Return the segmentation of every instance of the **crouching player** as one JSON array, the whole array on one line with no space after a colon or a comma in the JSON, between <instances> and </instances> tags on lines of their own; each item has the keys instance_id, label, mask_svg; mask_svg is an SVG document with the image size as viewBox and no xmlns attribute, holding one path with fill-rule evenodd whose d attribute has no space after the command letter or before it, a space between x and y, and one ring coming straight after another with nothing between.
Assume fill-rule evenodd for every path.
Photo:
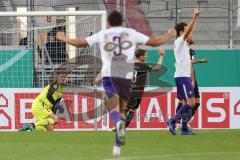
<instances>
[{"instance_id":1,"label":"crouching player","mask_svg":"<svg viewBox=\"0 0 240 160\"><path fill-rule=\"evenodd\" d=\"M129 99L127 107L126 115L125 120L126 127L129 126L130 123L134 116L135 112L138 108L141 102L142 97L143 95L148 72L159 71L161 67L164 55L164 50L160 50L159 54L160 54L159 60L157 64L153 66L151 66L145 63L147 57L146 52L145 50L139 49L135 51L136 60L134 64L134 71L132 83L130 91Z\"/></svg>"},{"instance_id":2,"label":"crouching player","mask_svg":"<svg viewBox=\"0 0 240 160\"><path fill-rule=\"evenodd\" d=\"M18 130L21 131L28 131L26 130L35 131L53 131L53 125L57 123L58 121L54 114L56 114L57 110L61 113L65 112L63 106L60 106L59 103L63 96L63 86L65 86L67 82L67 71L65 70L59 70L57 73L57 80L45 87L43 91L37 96L32 105L32 112L37 121L34 123L26 124L22 125L24 126Z\"/></svg>"}]
</instances>

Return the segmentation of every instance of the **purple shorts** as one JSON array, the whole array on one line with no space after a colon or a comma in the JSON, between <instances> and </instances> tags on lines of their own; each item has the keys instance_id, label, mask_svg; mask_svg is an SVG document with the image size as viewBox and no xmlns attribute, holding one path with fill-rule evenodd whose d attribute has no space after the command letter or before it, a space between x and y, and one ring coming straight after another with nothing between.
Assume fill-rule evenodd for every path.
<instances>
[{"instance_id":1,"label":"purple shorts","mask_svg":"<svg viewBox=\"0 0 240 160\"><path fill-rule=\"evenodd\" d=\"M109 99L110 98L114 95L117 94L118 94L120 98L120 99L128 101L130 88L131 86L131 80L127 79L112 77L103 77L102 79L102 83L105 91Z\"/></svg>"},{"instance_id":2,"label":"purple shorts","mask_svg":"<svg viewBox=\"0 0 240 160\"><path fill-rule=\"evenodd\" d=\"M192 83L192 81L190 77L176 77L175 80L176 85L177 89L177 94L179 99L186 99L195 97L193 88Z\"/></svg>"}]
</instances>

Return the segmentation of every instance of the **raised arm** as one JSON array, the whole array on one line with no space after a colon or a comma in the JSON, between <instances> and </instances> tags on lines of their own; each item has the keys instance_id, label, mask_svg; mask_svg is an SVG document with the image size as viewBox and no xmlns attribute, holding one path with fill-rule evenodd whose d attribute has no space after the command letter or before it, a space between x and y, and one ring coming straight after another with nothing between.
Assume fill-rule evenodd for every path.
<instances>
[{"instance_id":1,"label":"raised arm","mask_svg":"<svg viewBox=\"0 0 240 160\"><path fill-rule=\"evenodd\" d=\"M186 31L186 33L185 31L183 38L184 36L184 40L186 40L188 36L193 30L195 27L195 23L196 23L198 18L200 14L200 11L198 7L194 9L194 15L192 19L188 25Z\"/></svg>"},{"instance_id":2,"label":"raised arm","mask_svg":"<svg viewBox=\"0 0 240 160\"><path fill-rule=\"evenodd\" d=\"M153 67L152 71L159 71L161 67L163 60L163 59L165 52L163 49L160 49L160 53L159 51L160 56L157 64Z\"/></svg>"},{"instance_id":3,"label":"raised arm","mask_svg":"<svg viewBox=\"0 0 240 160\"><path fill-rule=\"evenodd\" d=\"M173 27L172 29L169 29L167 33L162 36L155 38L153 37L148 40L146 44L147 45L154 47L157 46L161 45L176 37L176 31Z\"/></svg>"},{"instance_id":4,"label":"raised arm","mask_svg":"<svg viewBox=\"0 0 240 160\"><path fill-rule=\"evenodd\" d=\"M89 45L86 39L82 40L75 39L71 39L67 37L66 36L64 32L58 32L56 38L57 36L57 39L66 43L73 46L78 47L85 47Z\"/></svg>"}]
</instances>

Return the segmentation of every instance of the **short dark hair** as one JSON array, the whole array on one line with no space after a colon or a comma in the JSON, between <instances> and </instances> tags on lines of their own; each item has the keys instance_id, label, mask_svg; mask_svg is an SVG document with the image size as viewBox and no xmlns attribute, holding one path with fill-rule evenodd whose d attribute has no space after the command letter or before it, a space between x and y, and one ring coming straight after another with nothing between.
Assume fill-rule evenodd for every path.
<instances>
[{"instance_id":1,"label":"short dark hair","mask_svg":"<svg viewBox=\"0 0 240 160\"><path fill-rule=\"evenodd\" d=\"M51 36L56 37L56 33L52 31L48 32L47 36L48 35L49 38Z\"/></svg>"},{"instance_id":2,"label":"short dark hair","mask_svg":"<svg viewBox=\"0 0 240 160\"><path fill-rule=\"evenodd\" d=\"M138 57L143 56L146 54L146 50L141 49L137 49L135 52L135 55L138 59Z\"/></svg>"},{"instance_id":3,"label":"short dark hair","mask_svg":"<svg viewBox=\"0 0 240 160\"><path fill-rule=\"evenodd\" d=\"M183 22L179 22L181 23L176 24L175 29L177 33L177 37L181 36L180 35L180 32L183 31L184 31L184 27L188 25L187 24Z\"/></svg>"},{"instance_id":4,"label":"short dark hair","mask_svg":"<svg viewBox=\"0 0 240 160\"><path fill-rule=\"evenodd\" d=\"M111 12L108 16L108 21L111 26L121 26L122 24L123 19L121 13L119 11L115 10Z\"/></svg>"},{"instance_id":5,"label":"short dark hair","mask_svg":"<svg viewBox=\"0 0 240 160\"><path fill-rule=\"evenodd\" d=\"M63 74L68 74L67 69L65 68L58 68L56 71L57 76L58 75Z\"/></svg>"}]
</instances>

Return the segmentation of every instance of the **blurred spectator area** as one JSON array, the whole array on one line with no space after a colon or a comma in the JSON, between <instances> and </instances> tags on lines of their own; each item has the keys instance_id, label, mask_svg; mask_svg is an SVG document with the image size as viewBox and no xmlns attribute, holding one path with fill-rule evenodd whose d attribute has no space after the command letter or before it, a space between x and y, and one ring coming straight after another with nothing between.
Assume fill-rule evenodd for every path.
<instances>
[{"instance_id":1,"label":"blurred spectator area","mask_svg":"<svg viewBox=\"0 0 240 160\"><path fill-rule=\"evenodd\" d=\"M164 34L170 28L175 26L176 21L181 22L181 21L188 22L192 19L193 10L198 4L201 10L201 16L193 36L195 44L194 47L200 49L228 49L232 40L232 48L239 48L240 40L240 29L236 27L237 19L237 0L179 0L178 6L175 0L40 0L2 0L0 3L0 11L4 12L11 11L20 11L30 9L34 11L44 11L89 10L107 10L108 13L116 9L122 13L124 18L124 26L133 28L149 36L158 36ZM48 16L46 17L40 17L32 19L13 17L0 17L0 44L1 48L12 49L28 49L33 51L34 55L33 57L35 74L35 86L43 86L48 83L52 72L61 65L74 66L70 76L73 83L80 85L91 85L96 73L99 72L101 64L99 51L97 47L89 48L75 48L65 44L56 40L56 31L65 31L68 35L72 29L68 17L63 16L59 17ZM100 30L100 19L87 16L76 16L73 23L76 23L74 30L75 34L75 38L84 38ZM173 40L163 47L172 49ZM33 22L30 24L26 22Z\"/></svg>"}]
</instances>

